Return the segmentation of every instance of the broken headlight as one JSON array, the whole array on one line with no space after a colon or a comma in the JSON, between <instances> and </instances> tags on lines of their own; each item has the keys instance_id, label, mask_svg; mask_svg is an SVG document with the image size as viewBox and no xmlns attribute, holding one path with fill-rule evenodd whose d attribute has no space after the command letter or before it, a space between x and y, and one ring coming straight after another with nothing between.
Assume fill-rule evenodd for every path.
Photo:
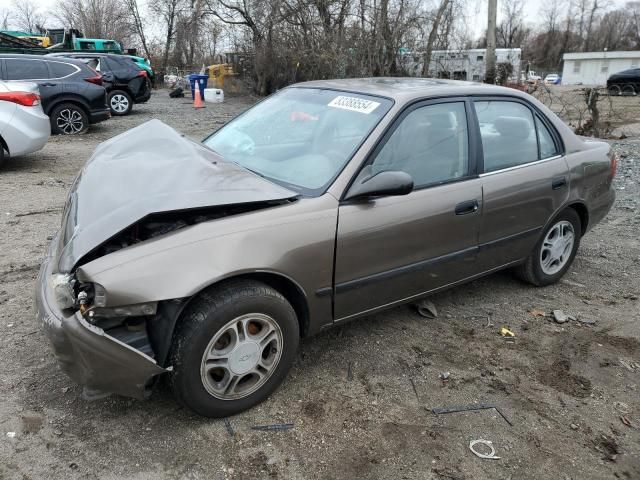
<instances>
[{"instance_id":1,"label":"broken headlight","mask_svg":"<svg viewBox=\"0 0 640 480\"><path fill-rule=\"evenodd\" d=\"M71 275L65 274L56 274L51 277L50 281L52 290L56 301L60 309L67 309L75 307L76 298L74 288L75 281Z\"/></svg>"}]
</instances>

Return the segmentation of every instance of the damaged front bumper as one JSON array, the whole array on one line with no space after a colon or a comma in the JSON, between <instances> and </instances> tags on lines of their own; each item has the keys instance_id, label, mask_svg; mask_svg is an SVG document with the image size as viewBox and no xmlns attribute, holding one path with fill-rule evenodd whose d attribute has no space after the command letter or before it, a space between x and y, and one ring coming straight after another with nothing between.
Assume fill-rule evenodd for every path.
<instances>
[{"instance_id":1,"label":"damaged front bumper","mask_svg":"<svg viewBox=\"0 0 640 480\"><path fill-rule=\"evenodd\" d=\"M51 342L61 369L75 381L85 387L85 396L96 396L100 393L112 393L142 399L148 396L151 381L155 376L169 371L157 365L154 359L130 346L106 334L102 329L87 322L79 312L66 313L58 308L49 280L52 274L53 255L57 250L57 236L51 243L47 254L41 266L36 287L36 302L38 322Z\"/></svg>"}]
</instances>

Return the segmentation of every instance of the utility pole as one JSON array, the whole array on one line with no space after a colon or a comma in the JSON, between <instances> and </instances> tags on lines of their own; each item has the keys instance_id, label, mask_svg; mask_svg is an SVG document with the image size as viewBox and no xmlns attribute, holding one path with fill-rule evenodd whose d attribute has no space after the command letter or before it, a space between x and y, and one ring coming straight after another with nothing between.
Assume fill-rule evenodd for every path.
<instances>
[{"instance_id":1,"label":"utility pole","mask_svg":"<svg viewBox=\"0 0 640 480\"><path fill-rule=\"evenodd\" d=\"M485 82L491 84L495 84L496 72L496 29L497 7L497 0L488 0L488 18L486 40L487 45L486 52L486 65Z\"/></svg>"}]
</instances>

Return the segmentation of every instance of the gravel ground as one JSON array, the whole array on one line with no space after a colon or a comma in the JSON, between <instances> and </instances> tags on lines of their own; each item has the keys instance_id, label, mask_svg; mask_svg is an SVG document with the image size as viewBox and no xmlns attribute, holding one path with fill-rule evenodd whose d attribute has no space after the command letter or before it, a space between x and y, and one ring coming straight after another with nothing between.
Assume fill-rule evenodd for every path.
<instances>
[{"instance_id":1,"label":"gravel ground","mask_svg":"<svg viewBox=\"0 0 640 480\"><path fill-rule=\"evenodd\" d=\"M115 118L93 127L88 134L74 138L54 137L40 153L10 160L0 174L0 362L0 478L136 478L234 479L257 478L308 479L573 479L640 478L640 241L640 141L632 139L613 142L620 159L615 207L604 222L586 236L571 271L561 283L545 288L533 288L516 281L509 272L500 273L432 297L440 315L431 321L417 315L411 306L400 307L329 331L303 342L294 368L282 387L263 405L225 421L203 419L178 406L162 384L146 402L114 397L88 403L80 398L81 389L58 370L47 341L36 327L32 298L35 276L49 236L57 229L63 199L72 179L98 143L151 118L158 118L198 140L252 103L256 99L236 98L194 112L186 99L171 100L163 90L127 118ZM435 416L430 408L475 403L498 404L513 426L492 410ZM548 312L556 308L596 324L588 325L573 321L560 325L529 313L533 308ZM500 460L484 460L473 455L467 446L473 439L492 440ZM260 432L249 429L255 424L294 423L292 431ZM516 333L515 342L505 342L497 330L507 325ZM447 382L439 378L440 372L450 372Z\"/></svg>"}]
</instances>

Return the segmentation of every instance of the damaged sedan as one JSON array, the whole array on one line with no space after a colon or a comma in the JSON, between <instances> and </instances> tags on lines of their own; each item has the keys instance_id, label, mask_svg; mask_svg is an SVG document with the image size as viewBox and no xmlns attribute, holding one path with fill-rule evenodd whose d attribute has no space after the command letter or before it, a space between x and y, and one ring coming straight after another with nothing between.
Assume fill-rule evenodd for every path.
<instances>
[{"instance_id":1,"label":"damaged sedan","mask_svg":"<svg viewBox=\"0 0 640 480\"><path fill-rule=\"evenodd\" d=\"M84 397L95 398L112 393L144 399L160 376L165 376L178 401L203 416L230 416L260 403L279 386L295 360L299 340L329 327L416 299L506 268L513 268L523 280L539 287L557 282L571 266L582 236L605 217L612 205L616 159L607 143L580 138L545 106L522 92L505 88L445 80L377 78L310 82L289 86L250 109L198 144L155 119L99 145L71 187L59 229L41 266L36 294L38 316L64 372L84 387Z\"/></svg>"}]
</instances>

